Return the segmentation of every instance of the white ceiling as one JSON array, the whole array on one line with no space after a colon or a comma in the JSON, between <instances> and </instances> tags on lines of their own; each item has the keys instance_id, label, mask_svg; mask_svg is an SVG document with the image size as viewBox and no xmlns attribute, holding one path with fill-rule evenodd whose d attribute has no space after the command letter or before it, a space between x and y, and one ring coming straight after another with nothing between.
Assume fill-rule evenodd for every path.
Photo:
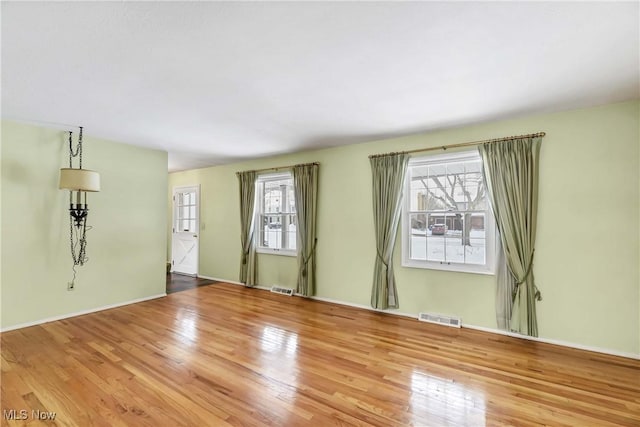
<instances>
[{"instance_id":1,"label":"white ceiling","mask_svg":"<svg viewBox=\"0 0 640 427\"><path fill-rule=\"evenodd\" d=\"M463 2L134 2L2 2L2 118L84 125L88 135L169 151L169 170L180 170L326 146L346 144L537 112L564 110L640 97L639 3Z\"/></svg>"}]
</instances>

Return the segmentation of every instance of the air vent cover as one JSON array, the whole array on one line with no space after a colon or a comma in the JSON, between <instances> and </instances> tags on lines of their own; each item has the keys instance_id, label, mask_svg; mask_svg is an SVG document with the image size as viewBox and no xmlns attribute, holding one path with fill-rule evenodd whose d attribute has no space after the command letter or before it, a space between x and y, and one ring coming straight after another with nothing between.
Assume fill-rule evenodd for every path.
<instances>
[{"instance_id":1,"label":"air vent cover","mask_svg":"<svg viewBox=\"0 0 640 427\"><path fill-rule=\"evenodd\" d=\"M291 296L294 294L294 290L292 288L288 288L276 286L272 286L270 290L273 293L283 294L284 295Z\"/></svg>"},{"instance_id":2,"label":"air vent cover","mask_svg":"<svg viewBox=\"0 0 640 427\"><path fill-rule=\"evenodd\" d=\"M458 317L449 316L432 313L419 313L418 320L426 322L438 324L447 326L461 328L461 319Z\"/></svg>"}]
</instances>

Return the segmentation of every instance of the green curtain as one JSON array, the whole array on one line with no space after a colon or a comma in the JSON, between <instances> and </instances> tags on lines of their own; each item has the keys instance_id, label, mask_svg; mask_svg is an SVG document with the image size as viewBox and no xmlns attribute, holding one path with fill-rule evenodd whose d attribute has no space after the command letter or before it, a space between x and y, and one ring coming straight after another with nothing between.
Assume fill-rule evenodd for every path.
<instances>
[{"instance_id":1,"label":"green curtain","mask_svg":"<svg viewBox=\"0 0 640 427\"><path fill-rule=\"evenodd\" d=\"M512 331L536 337L538 336L536 308L536 301L541 300L541 296L535 284L533 269L535 246L538 196L539 157L541 137L484 143L478 147L482 157L484 174L488 192L508 267L516 282L510 325Z\"/></svg>"},{"instance_id":2,"label":"green curtain","mask_svg":"<svg viewBox=\"0 0 640 427\"><path fill-rule=\"evenodd\" d=\"M510 326L513 304L513 298L516 288L516 281L509 269L503 247L502 246L500 237L497 238L496 251L498 256L496 268L496 283L497 281L495 302L496 306L496 320L499 329L503 330L510 331Z\"/></svg>"},{"instance_id":3,"label":"green curtain","mask_svg":"<svg viewBox=\"0 0 640 427\"><path fill-rule=\"evenodd\" d=\"M308 164L306 165L297 165L293 167L294 190L297 221L297 236L298 270L297 292L304 296L312 296L315 292L316 248L317 241L316 232L317 212L318 178L319 164Z\"/></svg>"},{"instance_id":4,"label":"green curtain","mask_svg":"<svg viewBox=\"0 0 640 427\"><path fill-rule=\"evenodd\" d=\"M376 253L371 301L372 307L378 309L399 308L392 258L401 210L403 188L409 157L407 153L394 153L389 155L374 156L370 158L373 186L373 212L376 242Z\"/></svg>"},{"instance_id":5,"label":"green curtain","mask_svg":"<svg viewBox=\"0 0 640 427\"><path fill-rule=\"evenodd\" d=\"M257 271L256 252L254 238L254 216L256 171L247 171L245 172L238 172L237 175L239 181L240 199L241 240L241 261L239 278L241 282L249 286L255 286L257 283Z\"/></svg>"}]
</instances>

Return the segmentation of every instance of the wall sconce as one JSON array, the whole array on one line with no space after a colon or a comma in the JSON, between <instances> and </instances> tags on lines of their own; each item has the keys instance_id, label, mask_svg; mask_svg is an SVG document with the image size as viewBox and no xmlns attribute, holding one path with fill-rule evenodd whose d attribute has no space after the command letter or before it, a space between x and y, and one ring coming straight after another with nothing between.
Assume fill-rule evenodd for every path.
<instances>
[{"instance_id":1,"label":"wall sconce","mask_svg":"<svg viewBox=\"0 0 640 427\"><path fill-rule=\"evenodd\" d=\"M84 265L88 260L86 253L86 232L92 227L87 227L88 206L87 201L87 192L96 192L100 191L100 176L98 172L93 171L82 168L82 146L83 128L80 126L79 139L75 150L73 149L72 132L69 132L69 168L62 168L60 172L59 189L64 189L69 190L70 204L69 210L70 216L70 246L74 264L74 280L75 278L75 267L79 265ZM73 168L73 158L79 157L79 168ZM69 285L73 287L73 280Z\"/></svg>"}]
</instances>

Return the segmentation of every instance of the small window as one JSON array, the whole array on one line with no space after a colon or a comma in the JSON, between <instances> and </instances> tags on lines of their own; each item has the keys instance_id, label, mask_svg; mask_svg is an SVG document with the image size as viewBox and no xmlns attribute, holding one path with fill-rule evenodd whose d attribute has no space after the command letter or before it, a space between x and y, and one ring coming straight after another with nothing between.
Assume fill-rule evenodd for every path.
<instances>
[{"instance_id":1,"label":"small window","mask_svg":"<svg viewBox=\"0 0 640 427\"><path fill-rule=\"evenodd\" d=\"M188 232L193 233L197 232L196 222L197 222L196 208L197 204L195 191L181 191L174 194L175 203L174 226L173 232Z\"/></svg>"},{"instance_id":2,"label":"small window","mask_svg":"<svg viewBox=\"0 0 640 427\"><path fill-rule=\"evenodd\" d=\"M477 151L415 158L409 162L404 197L403 220L403 266L489 274L494 272L495 244L495 226L484 183L481 159Z\"/></svg>"},{"instance_id":3,"label":"small window","mask_svg":"<svg viewBox=\"0 0 640 427\"><path fill-rule=\"evenodd\" d=\"M296 239L297 223L293 179L291 173L260 175L257 180L256 220L255 225L256 245L258 252L275 253L286 255L296 255Z\"/></svg>"}]
</instances>

